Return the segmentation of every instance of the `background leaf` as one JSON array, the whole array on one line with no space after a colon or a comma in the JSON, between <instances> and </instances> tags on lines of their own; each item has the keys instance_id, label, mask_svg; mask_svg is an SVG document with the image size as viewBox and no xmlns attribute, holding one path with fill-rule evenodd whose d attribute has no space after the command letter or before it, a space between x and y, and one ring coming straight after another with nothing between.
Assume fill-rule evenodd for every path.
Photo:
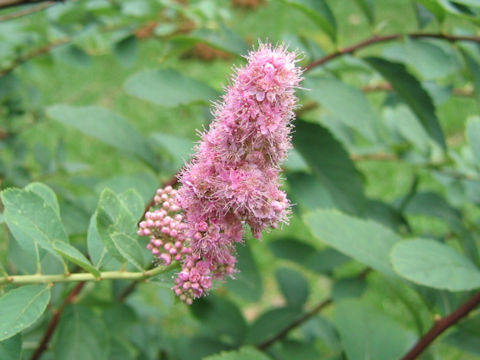
<instances>
[{"instance_id":1,"label":"background leaf","mask_svg":"<svg viewBox=\"0 0 480 360\"><path fill-rule=\"evenodd\" d=\"M403 277L416 283L427 286L439 289L444 289L452 291L470 290L480 287L480 271L468 259L452 248L448 246L432 240L416 239L418 240L403 241L394 246L391 253L391 261L396 272Z\"/></svg>"},{"instance_id":2,"label":"background leaf","mask_svg":"<svg viewBox=\"0 0 480 360\"><path fill-rule=\"evenodd\" d=\"M429 135L444 149L446 149L446 145L444 136L437 117L435 113L435 107L428 93L424 90L419 81L408 72L404 65L386 60L381 58L373 57L364 58L365 61L383 76L386 80L390 82L394 89L402 99L412 110Z\"/></svg>"},{"instance_id":3,"label":"background leaf","mask_svg":"<svg viewBox=\"0 0 480 360\"><path fill-rule=\"evenodd\" d=\"M297 121L293 140L295 147L300 153L310 167L313 173L320 182L327 190L339 209L356 214L362 213L366 201L364 196L362 183L351 160L339 142L324 128L319 125L302 121Z\"/></svg>"},{"instance_id":4,"label":"background leaf","mask_svg":"<svg viewBox=\"0 0 480 360\"><path fill-rule=\"evenodd\" d=\"M48 115L57 121L75 128L82 132L118 149L127 154L136 156L154 167L156 166L156 160L154 154L147 141L138 131L135 127L122 117L105 108L98 107L94 106L78 107L67 105L54 105L47 109Z\"/></svg>"},{"instance_id":5,"label":"background leaf","mask_svg":"<svg viewBox=\"0 0 480 360\"><path fill-rule=\"evenodd\" d=\"M10 338L24 329L35 323L45 310L50 300L50 287L43 285L27 285L11 290L0 297L0 317L2 320L0 323L0 342Z\"/></svg>"},{"instance_id":6,"label":"background leaf","mask_svg":"<svg viewBox=\"0 0 480 360\"><path fill-rule=\"evenodd\" d=\"M171 107L198 102L203 103L207 103L213 100L217 97L216 91L206 84L186 76L172 69L159 69L157 70L147 70L133 75L126 81L124 86L127 93L161 106Z\"/></svg>"},{"instance_id":7,"label":"background leaf","mask_svg":"<svg viewBox=\"0 0 480 360\"><path fill-rule=\"evenodd\" d=\"M299 272L295 270L287 268L279 268L275 273L276 279L279 287L285 299L288 306L293 307L297 307L301 308L307 300L309 293L309 288L308 283L304 276Z\"/></svg>"},{"instance_id":8,"label":"background leaf","mask_svg":"<svg viewBox=\"0 0 480 360\"><path fill-rule=\"evenodd\" d=\"M393 245L401 239L390 230L374 222L361 220L347 215L330 211L318 210L306 214L302 217L312 233L318 240L326 243L341 252L387 275L395 275L389 261L389 254Z\"/></svg>"}]
</instances>

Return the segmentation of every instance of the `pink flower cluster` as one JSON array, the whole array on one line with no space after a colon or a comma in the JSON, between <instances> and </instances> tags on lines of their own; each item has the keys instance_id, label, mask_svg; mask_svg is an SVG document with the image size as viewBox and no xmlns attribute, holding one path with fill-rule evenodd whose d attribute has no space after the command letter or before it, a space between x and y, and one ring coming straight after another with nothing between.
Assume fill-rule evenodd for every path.
<instances>
[{"instance_id":1,"label":"pink flower cluster","mask_svg":"<svg viewBox=\"0 0 480 360\"><path fill-rule=\"evenodd\" d=\"M186 166L179 176L181 186L175 196L175 202L171 203L170 198L165 200L168 204L164 211L183 212L184 218L175 217L173 232L168 222L164 224L165 218L154 211L140 229L141 235L149 235L155 231L151 224L163 226L155 234L170 234L174 240L155 242L157 237L149 243L149 247L155 255L165 259L178 240L182 250L175 254L185 254L182 270L176 280L174 290L184 302L190 303L194 298L204 295L212 285L210 280L234 274L235 260L234 243L243 241L244 223L251 228L255 237L259 237L264 229L277 227L279 223L287 222L290 211L290 204L285 193L280 188L280 167L291 147L291 121L294 117L295 100L294 91L301 81L301 70L295 66L297 59L296 53L287 52L284 47L274 47L264 44L247 56L248 63L246 67L238 69L222 103L218 104L214 112L215 118L208 131L202 134L202 139L190 164ZM168 250L165 244L173 244Z\"/></svg>"}]
</instances>

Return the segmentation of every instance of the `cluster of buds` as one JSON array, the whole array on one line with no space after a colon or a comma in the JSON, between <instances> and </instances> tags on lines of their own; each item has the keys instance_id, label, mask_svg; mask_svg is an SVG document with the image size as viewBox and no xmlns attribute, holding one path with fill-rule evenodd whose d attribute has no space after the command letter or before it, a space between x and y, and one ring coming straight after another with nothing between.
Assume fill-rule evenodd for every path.
<instances>
[{"instance_id":1,"label":"cluster of buds","mask_svg":"<svg viewBox=\"0 0 480 360\"><path fill-rule=\"evenodd\" d=\"M170 186L163 189L158 189L154 201L154 205L145 215L145 220L139 223L138 235L143 236L150 236L150 241L147 246L154 256L160 260L166 265L171 264L172 260L180 261L186 256L191 254L191 250L188 246L189 242L185 235L184 229L186 225L183 221L183 216L176 202L177 191Z\"/></svg>"}]
</instances>

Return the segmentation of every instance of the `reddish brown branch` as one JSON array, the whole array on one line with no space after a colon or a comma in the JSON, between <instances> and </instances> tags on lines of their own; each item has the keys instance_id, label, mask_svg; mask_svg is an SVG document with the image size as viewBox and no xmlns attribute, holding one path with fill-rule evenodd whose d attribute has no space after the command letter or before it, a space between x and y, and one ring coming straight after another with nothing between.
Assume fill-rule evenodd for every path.
<instances>
[{"instance_id":1,"label":"reddish brown branch","mask_svg":"<svg viewBox=\"0 0 480 360\"><path fill-rule=\"evenodd\" d=\"M52 1L48 0L0 0L0 9L8 8L18 6L27 5L36 3L40 3L49 2L49 3L54 2L61 2L64 0L56 0Z\"/></svg>"},{"instance_id":2,"label":"reddish brown branch","mask_svg":"<svg viewBox=\"0 0 480 360\"><path fill-rule=\"evenodd\" d=\"M480 36L458 36L449 34L437 33L411 33L407 34L395 34L379 36L377 35L358 43L332 53L312 62L305 67L305 71L308 71L318 66L320 66L332 60L347 54L352 54L359 50L376 44L397 40L403 37L407 36L411 38L426 38L446 40L452 42L461 41L480 42Z\"/></svg>"},{"instance_id":3,"label":"reddish brown branch","mask_svg":"<svg viewBox=\"0 0 480 360\"><path fill-rule=\"evenodd\" d=\"M54 311L53 316L45 332L43 337L35 351L31 356L30 360L39 360L43 353L47 348L49 342L57 327L62 314L64 310L67 305L74 302L85 284L85 282L79 282L70 292L64 300L57 310Z\"/></svg>"},{"instance_id":4,"label":"reddish brown branch","mask_svg":"<svg viewBox=\"0 0 480 360\"><path fill-rule=\"evenodd\" d=\"M258 345L257 344L257 348L261 350L265 350L271 346L278 341L280 341L286 337L290 332L301 325L321 311L333 302L332 298L328 298L318 304L310 310L281 330L276 334L269 339Z\"/></svg>"},{"instance_id":5,"label":"reddish brown branch","mask_svg":"<svg viewBox=\"0 0 480 360\"><path fill-rule=\"evenodd\" d=\"M21 11L5 14L7 15L0 16L0 22L6 21L19 18L25 16L41 11L55 4L55 2L51 1L47 1L47 2L40 4L36 6L32 6L25 9L19 10Z\"/></svg>"},{"instance_id":6,"label":"reddish brown branch","mask_svg":"<svg viewBox=\"0 0 480 360\"><path fill-rule=\"evenodd\" d=\"M414 360L439 336L450 327L466 316L475 308L480 304L480 292L478 292L466 302L449 315L435 322L433 326L417 343L401 360Z\"/></svg>"},{"instance_id":7,"label":"reddish brown branch","mask_svg":"<svg viewBox=\"0 0 480 360\"><path fill-rule=\"evenodd\" d=\"M380 91L393 91L393 86L389 83L379 83L377 84L371 85L367 85L362 87L362 91L365 93L375 92ZM466 88L456 88L452 89L452 94L456 96L463 97L471 97L475 94L474 93L473 89L465 87Z\"/></svg>"}]
</instances>

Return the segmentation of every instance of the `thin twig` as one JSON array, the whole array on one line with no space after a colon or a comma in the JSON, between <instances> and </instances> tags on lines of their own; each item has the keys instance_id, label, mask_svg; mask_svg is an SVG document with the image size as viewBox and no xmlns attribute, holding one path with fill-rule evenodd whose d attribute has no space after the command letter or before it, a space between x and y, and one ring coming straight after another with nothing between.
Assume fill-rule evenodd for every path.
<instances>
[{"instance_id":1,"label":"thin twig","mask_svg":"<svg viewBox=\"0 0 480 360\"><path fill-rule=\"evenodd\" d=\"M389 83L377 83L379 84L367 85L362 87L362 91L365 93L368 93L380 91L393 91L393 86ZM473 89L469 87L464 87L466 88L454 88L451 90L453 95L455 96L464 97L471 97L475 95L475 93Z\"/></svg>"},{"instance_id":2,"label":"thin twig","mask_svg":"<svg viewBox=\"0 0 480 360\"><path fill-rule=\"evenodd\" d=\"M308 320L310 319L322 310L333 302L333 298L328 298L318 304L310 310L281 330L276 334L269 339L257 345L257 348L261 350L266 350L271 346L278 341L280 341L286 337L289 333L289 332L298 327Z\"/></svg>"},{"instance_id":3,"label":"thin twig","mask_svg":"<svg viewBox=\"0 0 480 360\"><path fill-rule=\"evenodd\" d=\"M320 66L332 60L347 54L351 54L361 49L380 43L397 40L403 37L418 38L428 38L445 40L451 42L461 41L480 42L480 36L459 36L450 34L438 33L421 33L413 32L415 33L398 34L394 34L381 36L377 35L353 45L336 51L319 59L312 62L305 67L305 71L309 71L318 66Z\"/></svg>"},{"instance_id":4,"label":"thin twig","mask_svg":"<svg viewBox=\"0 0 480 360\"><path fill-rule=\"evenodd\" d=\"M80 282L73 288L57 310L55 311L51 320L46 330L42 339L34 352L29 360L38 360L47 348L49 342L57 327L62 314L66 306L71 303L75 302L78 295L84 286L86 282Z\"/></svg>"},{"instance_id":5,"label":"thin twig","mask_svg":"<svg viewBox=\"0 0 480 360\"><path fill-rule=\"evenodd\" d=\"M19 18L41 11L57 3L52 1L47 1L47 2L34 6L28 7L17 12L9 13L0 17L0 22L2 22Z\"/></svg>"},{"instance_id":6,"label":"thin twig","mask_svg":"<svg viewBox=\"0 0 480 360\"><path fill-rule=\"evenodd\" d=\"M64 0L53 0L55 1L47 0L0 0L0 9L2 9L19 6L32 4L36 3L53 2L61 2Z\"/></svg>"},{"instance_id":7,"label":"thin twig","mask_svg":"<svg viewBox=\"0 0 480 360\"><path fill-rule=\"evenodd\" d=\"M452 326L465 317L480 304L480 292L478 292L448 316L436 321L432 327L401 360L414 360L439 336L450 327Z\"/></svg>"}]
</instances>

